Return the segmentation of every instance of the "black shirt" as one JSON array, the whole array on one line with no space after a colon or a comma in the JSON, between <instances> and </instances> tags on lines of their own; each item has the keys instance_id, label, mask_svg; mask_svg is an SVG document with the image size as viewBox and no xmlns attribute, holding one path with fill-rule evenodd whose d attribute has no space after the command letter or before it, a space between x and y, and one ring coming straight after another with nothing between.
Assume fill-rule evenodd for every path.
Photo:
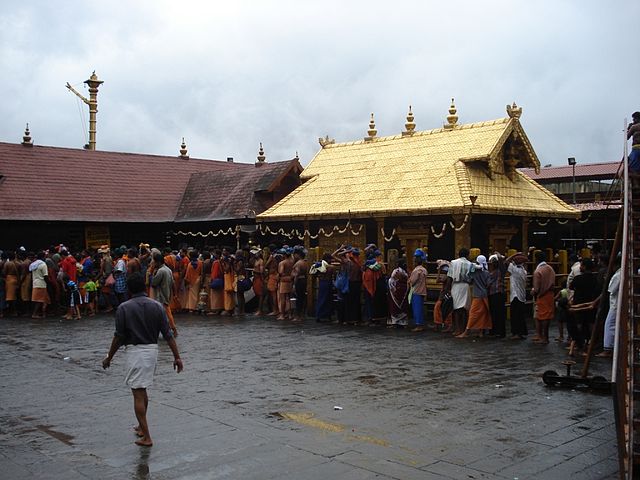
<instances>
[{"instance_id":1,"label":"black shirt","mask_svg":"<svg viewBox=\"0 0 640 480\"><path fill-rule=\"evenodd\" d=\"M571 287L574 291L573 304L579 304L593 301L599 296L600 292L598 286L597 276L591 272L586 272L574 278Z\"/></svg>"},{"instance_id":2,"label":"black shirt","mask_svg":"<svg viewBox=\"0 0 640 480\"><path fill-rule=\"evenodd\" d=\"M148 298L143 292L135 295L129 300L121 304L116 311L115 327L116 325L115 335L121 339L124 345L153 344L157 344L159 335L161 332L165 340L169 340L173 336L168 324L168 320L163 306L158 302Z\"/></svg>"}]
</instances>

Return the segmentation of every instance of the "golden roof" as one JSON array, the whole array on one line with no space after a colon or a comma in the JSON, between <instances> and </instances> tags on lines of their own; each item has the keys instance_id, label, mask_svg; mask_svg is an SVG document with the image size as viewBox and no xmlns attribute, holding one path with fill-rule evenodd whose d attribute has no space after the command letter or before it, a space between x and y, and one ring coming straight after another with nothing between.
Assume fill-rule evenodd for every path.
<instances>
[{"instance_id":1,"label":"golden roof","mask_svg":"<svg viewBox=\"0 0 640 480\"><path fill-rule=\"evenodd\" d=\"M321 142L322 147L302 174L303 184L275 205L257 217L262 221L402 215L413 216L466 213L473 207L469 196L478 196L472 211L478 213L544 217L577 218L581 213L515 169L521 167L532 167L539 171L540 165L536 155L519 122L521 109L514 104L508 108L509 118L469 124L449 123L443 128L384 137L374 137L346 143Z\"/></svg>"}]
</instances>

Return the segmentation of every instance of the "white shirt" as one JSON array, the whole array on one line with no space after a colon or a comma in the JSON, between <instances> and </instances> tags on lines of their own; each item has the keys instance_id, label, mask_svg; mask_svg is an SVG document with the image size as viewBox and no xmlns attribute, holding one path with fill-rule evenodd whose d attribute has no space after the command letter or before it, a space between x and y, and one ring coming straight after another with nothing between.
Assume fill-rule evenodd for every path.
<instances>
[{"instance_id":1,"label":"white shirt","mask_svg":"<svg viewBox=\"0 0 640 480\"><path fill-rule=\"evenodd\" d=\"M610 311L615 311L617 308L618 295L620 282L620 274L621 272L619 268L612 276L608 286L608 291L610 295L609 300L609 305Z\"/></svg>"},{"instance_id":2,"label":"white shirt","mask_svg":"<svg viewBox=\"0 0 640 480\"><path fill-rule=\"evenodd\" d=\"M566 286L569 289L574 278L578 276L582 273L580 267L581 263L579 261L574 263L571 267L569 275L568 274Z\"/></svg>"},{"instance_id":3,"label":"white shirt","mask_svg":"<svg viewBox=\"0 0 640 480\"><path fill-rule=\"evenodd\" d=\"M509 299L511 303L515 297L516 298L523 303L526 301L526 289L527 273L526 269L513 263L509 263L508 267L508 271L510 274L510 295Z\"/></svg>"}]
</instances>

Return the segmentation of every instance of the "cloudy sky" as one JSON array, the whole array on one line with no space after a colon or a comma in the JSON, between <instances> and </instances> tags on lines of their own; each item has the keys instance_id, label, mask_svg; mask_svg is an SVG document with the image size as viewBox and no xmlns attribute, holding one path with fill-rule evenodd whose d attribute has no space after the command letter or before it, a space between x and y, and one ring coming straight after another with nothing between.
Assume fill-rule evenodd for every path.
<instances>
[{"instance_id":1,"label":"cloudy sky","mask_svg":"<svg viewBox=\"0 0 640 480\"><path fill-rule=\"evenodd\" d=\"M100 89L97 146L104 150L177 155L181 138L185 137L192 157L254 162L259 142L263 142L269 160L290 159L298 151L303 164L307 164L319 148L317 138L328 134L339 142L360 139L365 135L370 113L374 111L379 135L393 135L402 131L409 103L413 106L418 131L442 126L451 97L455 98L462 124L504 117L506 104L515 101L524 108L522 122L543 164L564 164L570 155L585 163L619 160L623 150L623 120L640 107L640 55L637 48L637 20L640 16L639 0L589 1L343 1L116 1L94 2L37 0L4 2L0 17L0 118L0 141L18 142L28 121L36 144L81 147L86 141L87 109L64 86L68 81L88 97L83 81L95 70L104 83Z\"/></svg>"}]
</instances>

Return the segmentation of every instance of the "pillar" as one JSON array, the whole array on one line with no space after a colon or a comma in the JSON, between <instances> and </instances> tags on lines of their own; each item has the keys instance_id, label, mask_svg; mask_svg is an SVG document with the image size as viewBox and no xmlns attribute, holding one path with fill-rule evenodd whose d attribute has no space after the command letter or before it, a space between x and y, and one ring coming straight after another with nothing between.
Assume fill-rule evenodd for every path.
<instances>
[{"instance_id":1,"label":"pillar","mask_svg":"<svg viewBox=\"0 0 640 480\"><path fill-rule=\"evenodd\" d=\"M528 243L529 217L522 217L521 221L522 221L521 225L522 239L522 249L521 251L526 254L528 251L528 247L529 249Z\"/></svg>"},{"instance_id":2,"label":"pillar","mask_svg":"<svg viewBox=\"0 0 640 480\"><path fill-rule=\"evenodd\" d=\"M457 255L460 249L464 247L468 249L471 248L471 217L470 214L464 227L460 230L454 232L454 250L452 258L457 258ZM460 227L464 221L465 215L463 214L452 215L452 221L456 227Z\"/></svg>"}]
</instances>

